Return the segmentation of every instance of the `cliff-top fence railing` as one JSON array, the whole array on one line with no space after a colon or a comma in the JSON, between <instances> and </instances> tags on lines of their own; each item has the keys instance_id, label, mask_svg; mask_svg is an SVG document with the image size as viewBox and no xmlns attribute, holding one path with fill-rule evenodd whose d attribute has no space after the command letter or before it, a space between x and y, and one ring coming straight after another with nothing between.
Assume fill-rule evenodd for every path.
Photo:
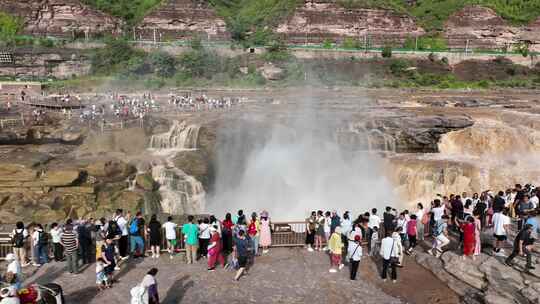
<instances>
[{"instance_id":1,"label":"cliff-top fence railing","mask_svg":"<svg viewBox=\"0 0 540 304\"><path fill-rule=\"evenodd\" d=\"M293 221L289 222L271 222L272 238L272 243L271 247L297 247L305 245L306 233L306 223L299 221ZM5 258L8 253L12 252L12 247L10 233L6 231L2 231L0 234L0 260ZM181 252L185 250L185 246L184 239L181 233L181 226L179 226L177 230L177 240L176 251ZM161 250L163 251L167 249L167 241L165 237L165 233L163 230L161 240L162 245ZM28 248L30 251L29 244L26 244ZM148 242L144 242L148 245Z\"/></svg>"}]
</instances>

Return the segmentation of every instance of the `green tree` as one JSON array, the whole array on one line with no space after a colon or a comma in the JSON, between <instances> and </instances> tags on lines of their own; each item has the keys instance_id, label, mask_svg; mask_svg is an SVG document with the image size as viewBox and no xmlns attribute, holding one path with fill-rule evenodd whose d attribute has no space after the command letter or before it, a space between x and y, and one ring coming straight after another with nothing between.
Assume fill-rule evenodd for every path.
<instances>
[{"instance_id":1,"label":"green tree","mask_svg":"<svg viewBox=\"0 0 540 304\"><path fill-rule=\"evenodd\" d=\"M382 50L381 55L384 58L388 58L392 57L392 47L387 45L388 46L384 46Z\"/></svg>"},{"instance_id":2,"label":"green tree","mask_svg":"<svg viewBox=\"0 0 540 304\"><path fill-rule=\"evenodd\" d=\"M176 72L176 59L172 56L166 53L162 52L157 52L151 54L149 59L155 73L160 77L172 77Z\"/></svg>"},{"instance_id":3,"label":"green tree","mask_svg":"<svg viewBox=\"0 0 540 304\"><path fill-rule=\"evenodd\" d=\"M14 41L16 36L22 28L22 23L20 19L3 12L0 12L0 42L7 44L12 44Z\"/></svg>"}]
</instances>

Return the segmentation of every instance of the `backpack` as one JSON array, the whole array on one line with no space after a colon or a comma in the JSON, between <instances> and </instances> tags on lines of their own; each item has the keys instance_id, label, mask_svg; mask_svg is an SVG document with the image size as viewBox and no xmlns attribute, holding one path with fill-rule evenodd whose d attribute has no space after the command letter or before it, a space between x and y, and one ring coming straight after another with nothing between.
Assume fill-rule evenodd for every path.
<instances>
[{"instance_id":1,"label":"backpack","mask_svg":"<svg viewBox=\"0 0 540 304\"><path fill-rule=\"evenodd\" d=\"M43 231L39 233L39 245L47 245L49 242L49 238L48 233L47 233Z\"/></svg>"},{"instance_id":2,"label":"backpack","mask_svg":"<svg viewBox=\"0 0 540 304\"><path fill-rule=\"evenodd\" d=\"M430 219L430 213L428 212L424 212L424 213L422 217L421 222L423 225L427 225L429 223Z\"/></svg>"},{"instance_id":3,"label":"backpack","mask_svg":"<svg viewBox=\"0 0 540 304\"><path fill-rule=\"evenodd\" d=\"M138 223L138 219L136 218L134 219L133 219L130 225L130 226L129 230L130 234L137 234L139 230Z\"/></svg>"},{"instance_id":4,"label":"backpack","mask_svg":"<svg viewBox=\"0 0 540 304\"><path fill-rule=\"evenodd\" d=\"M255 222L252 221L248 227L248 234L251 236L255 236L257 233L256 225Z\"/></svg>"},{"instance_id":5,"label":"backpack","mask_svg":"<svg viewBox=\"0 0 540 304\"><path fill-rule=\"evenodd\" d=\"M12 243L13 247L17 248L21 248L24 247L24 230L21 232L20 233L15 230L15 233L12 239Z\"/></svg>"}]
</instances>

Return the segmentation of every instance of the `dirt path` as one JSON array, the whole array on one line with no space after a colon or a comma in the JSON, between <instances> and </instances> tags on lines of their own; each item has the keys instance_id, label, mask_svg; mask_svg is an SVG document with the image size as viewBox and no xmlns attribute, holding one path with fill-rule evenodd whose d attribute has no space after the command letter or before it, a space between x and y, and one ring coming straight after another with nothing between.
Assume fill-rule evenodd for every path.
<instances>
[{"instance_id":1,"label":"dirt path","mask_svg":"<svg viewBox=\"0 0 540 304\"><path fill-rule=\"evenodd\" d=\"M96 291L94 265L86 267L80 275L70 275L64 271L64 263L52 263L45 265L26 281L44 283L53 281L62 285L66 294L67 303L127 303L129 299L129 290L140 281L148 269L156 266L159 270L157 277L162 303L261 303L387 303L458 303L458 297L428 272L411 260L407 262L406 268L400 271L400 281L395 285L383 284L378 277L378 273L371 259L366 257L361 263L361 272L357 281L349 281L347 267L335 275L328 272L329 261L326 255L318 252L310 253L302 249L289 249L281 248L272 250L268 255L258 258L249 275L237 282L233 281L233 272L220 269L211 273L207 272L204 261L194 265L185 265L179 257L171 260L165 254L158 260L149 259L127 262L117 274L120 281L112 289L101 292Z\"/></svg>"},{"instance_id":2,"label":"dirt path","mask_svg":"<svg viewBox=\"0 0 540 304\"><path fill-rule=\"evenodd\" d=\"M377 287L382 289L386 293L398 298L407 303L415 303L419 304L426 303L453 304L461 303L458 295L438 279L430 272L416 262L412 256L406 256L404 260L404 268L397 268L398 278L398 282L394 284L390 280L383 282L380 277L381 265L380 259L375 260L370 257L366 257L360 267L360 272L363 278L374 283Z\"/></svg>"}]
</instances>

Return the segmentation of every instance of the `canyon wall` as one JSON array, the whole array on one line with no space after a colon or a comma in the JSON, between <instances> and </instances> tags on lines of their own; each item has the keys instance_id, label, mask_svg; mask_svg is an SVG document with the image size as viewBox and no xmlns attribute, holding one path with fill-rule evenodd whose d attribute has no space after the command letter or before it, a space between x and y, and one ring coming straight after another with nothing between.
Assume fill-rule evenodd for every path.
<instances>
[{"instance_id":1,"label":"canyon wall","mask_svg":"<svg viewBox=\"0 0 540 304\"><path fill-rule=\"evenodd\" d=\"M199 35L209 39L228 39L229 35L227 31L225 22L222 18L218 17L214 9L205 1L187 0L165 0L167 1L145 17L136 29L135 38L142 40L154 40L163 41L189 38L195 35Z\"/></svg>"},{"instance_id":2,"label":"canyon wall","mask_svg":"<svg viewBox=\"0 0 540 304\"><path fill-rule=\"evenodd\" d=\"M379 46L388 41L393 41L401 43L409 36L419 36L424 34L424 30L418 26L411 17L387 10L365 9L357 9L351 10L343 8L330 1L307 1L304 5L298 8L290 18L278 26L276 32L282 35L289 41L293 43L320 43L326 39L340 41L347 37L355 38L362 42L367 38L372 46Z\"/></svg>"},{"instance_id":3,"label":"canyon wall","mask_svg":"<svg viewBox=\"0 0 540 304\"><path fill-rule=\"evenodd\" d=\"M52 77L60 79L66 79L75 76L80 76L87 75L90 70L90 60L78 50L45 48L44 49L30 48L18 48L12 53L13 57L13 62L9 63L0 63L0 76L23 78L43 78Z\"/></svg>"},{"instance_id":4,"label":"canyon wall","mask_svg":"<svg viewBox=\"0 0 540 304\"><path fill-rule=\"evenodd\" d=\"M524 26L512 26L492 9L479 6L468 6L450 16L445 25L444 35L448 42L450 48L465 49L466 45L470 49L501 49L507 46L510 52L512 49L511 45L523 41L528 41L532 42L531 49L536 51L540 50L540 18L529 24Z\"/></svg>"},{"instance_id":5,"label":"canyon wall","mask_svg":"<svg viewBox=\"0 0 540 304\"><path fill-rule=\"evenodd\" d=\"M77 0L4 0L0 2L0 10L22 18L24 23L24 33L36 36L49 36L69 38L80 38L100 36L104 34L118 34L120 31L121 21L100 11L83 4Z\"/></svg>"}]
</instances>

